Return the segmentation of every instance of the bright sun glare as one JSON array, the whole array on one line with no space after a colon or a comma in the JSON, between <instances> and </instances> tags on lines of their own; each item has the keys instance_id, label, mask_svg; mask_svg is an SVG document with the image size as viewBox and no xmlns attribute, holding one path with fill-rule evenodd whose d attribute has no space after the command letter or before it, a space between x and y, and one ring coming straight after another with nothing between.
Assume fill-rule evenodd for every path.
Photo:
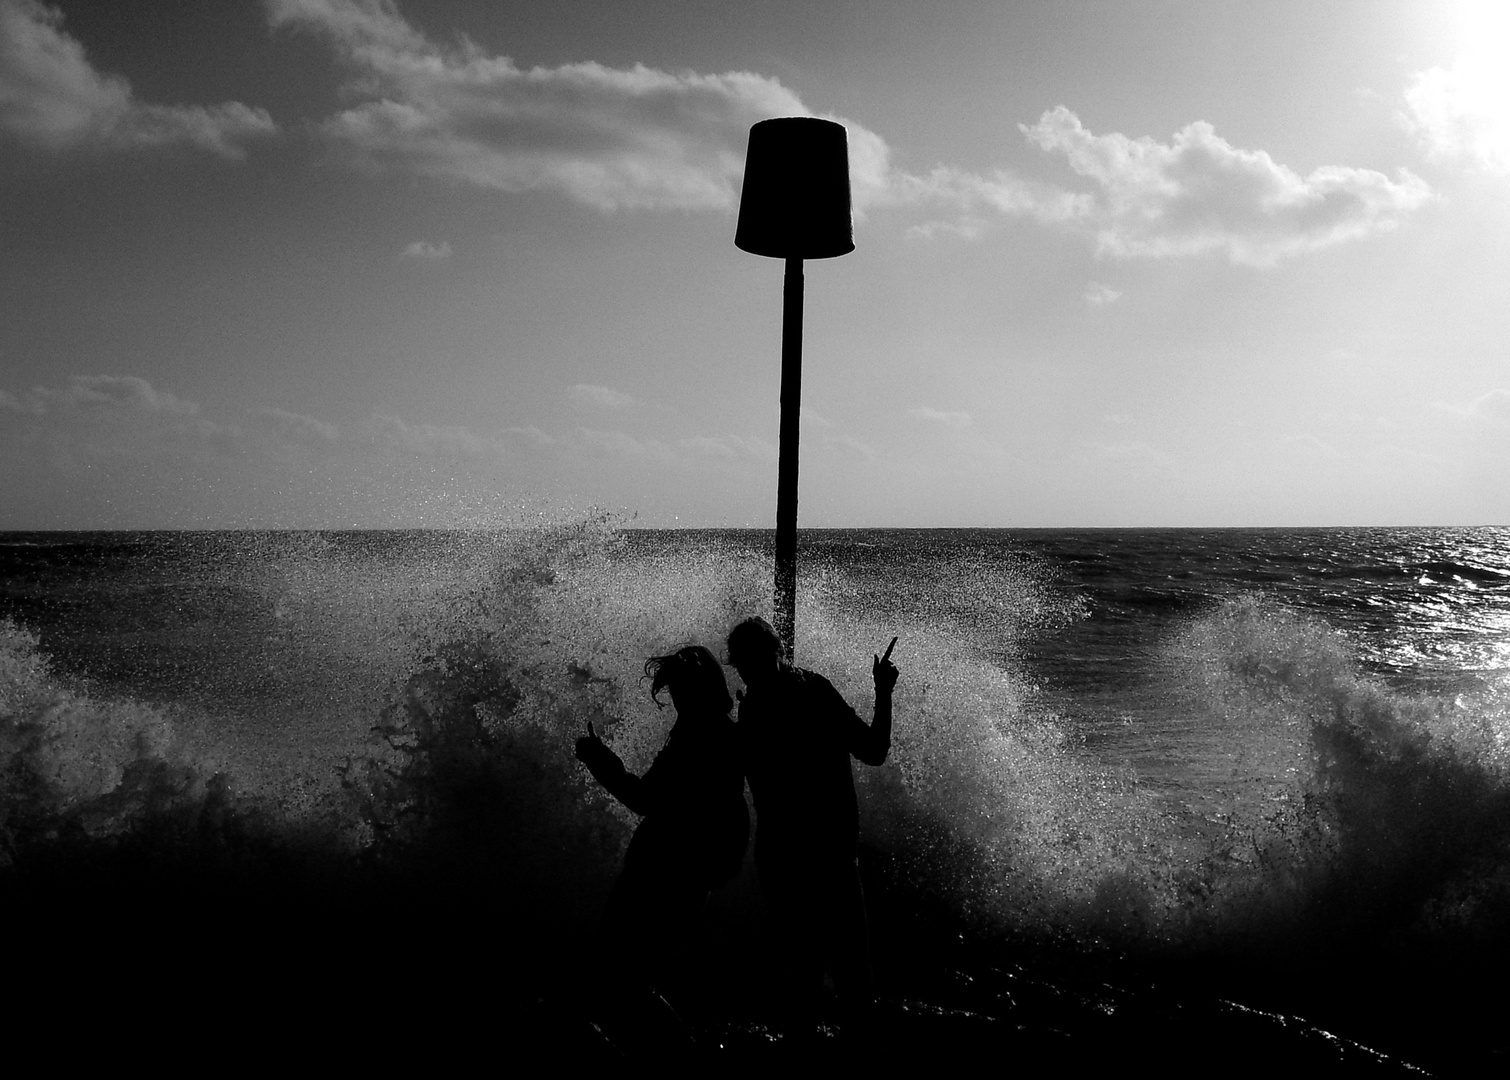
<instances>
[{"instance_id":1,"label":"bright sun glare","mask_svg":"<svg viewBox=\"0 0 1510 1080\"><path fill-rule=\"evenodd\" d=\"M1448 153L1467 154L1492 167L1510 170L1510 0L1469 0L1459 6L1458 58L1451 68L1426 72L1412 89L1412 104L1439 149Z\"/></svg>"}]
</instances>

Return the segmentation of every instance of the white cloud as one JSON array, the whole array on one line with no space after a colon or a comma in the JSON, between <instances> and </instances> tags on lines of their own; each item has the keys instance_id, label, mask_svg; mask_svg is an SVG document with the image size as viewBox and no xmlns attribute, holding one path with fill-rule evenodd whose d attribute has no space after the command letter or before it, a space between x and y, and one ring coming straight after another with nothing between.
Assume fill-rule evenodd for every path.
<instances>
[{"instance_id":1,"label":"white cloud","mask_svg":"<svg viewBox=\"0 0 1510 1080\"><path fill-rule=\"evenodd\" d=\"M462 426L413 423L392 415L375 414L359 422L339 424L279 408L253 408L232 421L205 417L200 404L156 388L139 376L73 376L63 387L39 387L18 393L0 390L0 427L63 444L91 447L101 453L145 453L167 448L185 450L196 446L217 453L307 457L311 454L394 454L409 460L436 459L496 461L512 458L515 446L547 447L554 441L536 427L510 428L494 434L480 434Z\"/></svg>"},{"instance_id":2,"label":"white cloud","mask_svg":"<svg viewBox=\"0 0 1510 1080\"><path fill-rule=\"evenodd\" d=\"M835 435L825 435L820 441L820 447L824 449L839 449L872 460L879 457L874 447L864 441L849 435L837 434Z\"/></svg>"},{"instance_id":3,"label":"white cloud","mask_svg":"<svg viewBox=\"0 0 1510 1080\"><path fill-rule=\"evenodd\" d=\"M130 376L84 375L71 377L64 386L37 387L0 398L0 435L13 455L28 447L55 462L108 462L119 459L147 460L176 455L222 455L232 451L244 434L238 425L203 417L199 404L158 389L142 378ZM0 445L0 458L8 452Z\"/></svg>"},{"instance_id":4,"label":"white cloud","mask_svg":"<svg viewBox=\"0 0 1510 1080\"><path fill-rule=\"evenodd\" d=\"M480 434L464 426L413 423L397 416L376 413L360 421L338 424L282 409L261 408L249 411L248 445L261 450L275 449L280 452L293 448L324 453L379 453L413 461L440 459L494 463L513 459L519 446L538 448L551 445L554 441L537 427L510 427L493 434Z\"/></svg>"},{"instance_id":5,"label":"white cloud","mask_svg":"<svg viewBox=\"0 0 1510 1080\"><path fill-rule=\"evenodd\" d=\"M244 157L243 142L275 133L276 127L267 111L232 102L209 107L152 105L137 101L126 79L97 72L89 62L80 43L62 31L63 12L32 0L0 0L0 128L21 140L52 150L83 146L120 150L184 142L232 160Z\"/></svg>"},{"instance_id":6,"label":"white cloud","mask_svg":"<svg viewBox=\"0 0 1510 1080\"><path fill-rule=\"evenodd\" d=\"M556 440L537 426L530 425L522 427L515 426L504 428L502 434L511 441L521 443L537 449L548 447L556 444Z\"/></svg>"},{"instance_id":7,"label":"white cloud","mask_svg":"<svg viewBox=\"0 0 1510 1080\"><path fill-rule=\"evenodd\" d=\"M587 384L576 384L568 388L567 395L572 402L580 406L612 411L627 409L637 404L636 399L627 393L606 386Z\"/></svg>"},{"instance_id":8,"label":"white cloud","mask_svg":"<svg viewBox=\"0 0 1510 1080\"><path fill-rule=\"evenodd\" d=\"M408 23L392 0L268 0L271 23L310 30L329 41L352 75L344 90L352 104L319 125L322 136L354 161L506 192L552 190L606 211L621 208L731 208L736 201L749 126L771 116L816 114L775 78L745 71L714 74L580 63L525 68L464 38L438 45ZM980 173L942 165L919 175L894 168L886 141L857 123L842 120L849 133L851 182L856 215L879 208L943 211L910 230L914 235L979 237L1001 219L1026 218L1090 236L1100 254L1133 259L1222 253L1234 262L1260 265L1393 228L1433 194L1423 181L1402 170L1396 180L1371 170L1326 165L1303 177L1261 151L1234 148L1202 121L1188 125L1167 142L1090 132L1062 105L1020 130L1039 149L1063 158L1089 191L1026 180L1005 170ZM234 102L211 107L150 105L137 101L125 79L95 71L78 42L63 32L61 13L34 0L0 0L0 129L43 147L130 147L184 142L230 158L243 156L243 143L277 130L267 112ZM1455 145L1427 106L1444 78L1425 73L1409 95L1416 125L1443 146ZM417 239L402 251L405 259L440 262L452 255L449 243ZM1110 303L1114 291L1092 285L1088 303Z\"/></svg>"},{"instance_id":9,"label":"white cloud","mask_svg":"<svg viewBox=\"0 0 1510 1080\"><path fill-rule=\"evenodd\" d=\"M17 396L6 395L15 405L15 410L38 415L64 416L82 414L105 415L129 413L192 417L199 413L199 404L156 389L145 380L135 376L79 375L71 377L66 385L58 388L36 387Z\"/></svg>"},{"instance_id":10,"label":"white cloud","mask_svg":"<svg viewBox=\"0 0 1510 1080\"><path fill-rule=\"evenodd\" d=\"M896 205L941 205L956 212L958 216L950 220L928 222L913 231L926 235L938 232L953 232L972 239L982 234L990 222L1001 217L1029 216L1048 223L1069 221L1085 216L1091 208L1090 197L1025 180L1002 169L985 175L945 166L940 166L921 176L896 171L889 176L884 201Z\"/></svg>"},{"instance_id":11,"label":"white cloud","mask_svg":"<svg viewBox=\"0 0 1510 1080\"><path fill-rule=\"evenodd\" d=\"M1073 112L1061 106L1044 114L1035 126L1019 125L1025 135L1047 153L1062 155L1073 171L1091 183L1095 190L1061 206L1058 220L1093 237L1099 253L1119 257L1157 258L1222 253L1235 263L1268 266L1281 259L1395 228L1402 216L1433 197L1426 183L1403 169L1395 181L1374 170L1324 165L1304 178L1263 151L1238 149L1218 136L1210 124L1199 120L1176 132L1170 144L1118 134L1096 135L1087 130Z\"/></svg>"},{"instance_id":12,"label":"white cloud","mask_svg":"<svg viewBox=\"0 0 1510 1080\"><path fill-rule=\"evenodd\" d=\"M1463 406L1445 402L1434 402L1434 408L1464 420L1481 422L1510 424L1510 390L1496 388Z\"/></svg>"},{"instance_id":13,"label":"white cloud","mask_svg":"<svg viewBox=\"0 0 1510 1080\"><path fill-rule=\"evenodd\" d=\"M448 241L443 241L437 244L424 240L416 240L407 246L401 254L401 258L423 262L437 262L449 259L453 253Z\"/></svg>"},{"instance_id":14,"label":"white cloud","mask_svg":"<svg viewBox=\"0 0 1510 1080\"><path fill-rule=\"evenodd\" d=\"M972 416L966 411L947 411L925 406L908 409L909 415L924 422L938 424L955 429L964 429L970 427L972 423Z\"/></svg>"},{"instance_id":15,"label":"white cloud","mask_svg":"<svg viewBox=\"0 0 1510 1080\"><path fill-rule=\"evenodd\" d=\"M620 69L589 62L525 69L464 39L450 47L434 44L408 24L393 4L377 0L271 0L273 24L302 26L327 37L356 76L346 90L358 103L324 122L323 135L367 165L393 167L500 191L555 190L605 210L628 207L729 208L735 200L750 125L771 116L810 114L798 97L774 79L746 72L706 75L688 71L670 73L641 65ZM884 143L855 127L850 128L860 181L884 169Z\"/></svg>"},{"instance_id":16,"label":"white cloud","mask_svg":"<svg viewBox=\"0 0 1510 1080\"><path fill-rule=\"evenodd\" d=\"M1482 396L1473 403L1474 416L1510 424L1510 391L1503 389L1496 389Z\"/></svg>"},{"instance_id":17,"label":"white cloud","mask_svg":"<svg viewBox=\"0 0 1510 1080\"><path fill-rule=\"evenodd\" d=\"M1456 4L1446 17L1457 29L1458 49L1453 63L1447 67L1438 66L1413 74L1403 94L1404 109L1396 115L1406 129L1413 133L1431 159L1502 174L1510 173L1510 63L1510 7L1501 0L1482 0Z\"/></svg>"},{"instance_id":18,"label":"white cloud","mask_svg":"<svg viewBox=\"0 0 1510 1080\"><path fill-rule=\"evenodd\" d=\"M1104 284L1096 282L1090 282L1085 290L1084 299L1093 306L1101 306L1115 302L1122 297L1122 293Z\"/></svg>"},{"instance_id":19,"label":"white cloud","mask_svg":"<svg viewBox=\"0 0 1510 1080\"><path fill-rule=\"evenodd\" d=\"M837 449L873 459L877 454L873 447L859 439L841 431L836 423L814 408L804 404L799 410L799 432L805 446L816 449Z\"/></svg>"},{"instance_id":20,"label":"white cloud","mask_svg":"<svg viewBox=\"0 0 1510 1080\"><path fill-rule=\"evenodd\" d=\"M581 436L588 445L602 451L608 456L618 458L636 458L648 456L663 456L667 453L665 444L654 441L642 441L622 431L604 431L589 429L582 429Z\"/></svg>"},{"instance_id":21,"label":"white cloud","mask_svg":"<svg viewBox=\"0 0 1510 1080\"><path fill-rule=\"evenodd\" d=\"M678 446L689 455L696 457L724 459L728 460L747 459L764 462L775 460L778 448L767 440L731 435L715 437L694 437L678 440Z\"/></svg>"},{"instance_id":22,"label":"white cloud","mask_svg":"<svg viewBox=\"0 0 1510 1080\"><path fill-rule=\"evenodd\" d=\"M1096 454L1111 461L1137 468L1164 470L1174 467L1176 463L1172 456L1142 440L1131 440L1117 443L1088 442L1084 445Z\"/></svg>"},{"instance_id":23,"label":"white cloud","mask_svg":"<svg viewBox=\"0 0 1510 1080\"><path fill-rule=\"evenodd\" d=\"M1018 126L1028 140L1046 153L1060 156L1091 190L1073 190L1025 179L1002 169L985 175L941 166L924 175L891 172L881 203L942 208L949 215L911 228L912 235L928 237L948 233L975 240L1002 218L1027 218L1089 236L1101 255L1123 258L1163 258L1224 254L1234 263L1265 266L1286 258L1395 228L1403 216L1434 197L1426 183L1403 169L1394 180L1377 171L1337 166L1320 167L1304 178L1263 151L1236 148L1217 135L1210 124L1198 120L1175 133L1170 144L1113 133L1098 136L1085 128L1075 113L1062 106L1045 112L1036 124ZM1086 295L1091 303L1111 302L1116 291L1093 284Z\"/></svg>"},{"instance_id":24,"label":"white cloud","mask_svg":"<svg viewBox=\"0 0 1510 1080\"><path fill-rule=\"evenodd\" d=\"M817 432L831 431L835 425L830 419L810 406L805 404L799 406L799 430L809 430Z\"/></svg>"},{"instance_id":25,"label":"white cloud","mask_svg":"<svg viewBox=\"0 0 1510 1080\"><path fill-rule=\"evenodd\" d=\"M477 434L462 426L440 426L411 423L390 415L375 414L356 427L356 438L377 446L397 450L409 456L487 459L507 459L510 455L508 447L502 439Z\"/></svg>"},{"instance_id":26,"label":"white cloud","mask_svg":"<svg viewBox=\"0 0 1510 1080\"><path fill-rule=\"evenodd\" d=\"M1459 161L1490 172L1510 172L1510 86L1503 59L1488 60L1466 55L1449 68L1435 67L1415 74L1404 92L1405 110L1398 115L1403 125L1417 137L1429 156L1436 160Z\"/></svg>"},{"instance_id":27,"label":"white cloud","mask_svg":"<svg viewBox=\"0 0 1510 1080\"><path fill-rule=\"evenodd\" d=\"M256 408L249 413L250 418L275 432L280 439L299 444L333 444L340 438L340 430L335 424L278 408Z\"/></svg>"},{"instance_id":28,"label":"white cloud","mask_svg":"<svg viewBox=\"0 0 1510 1080\"><path fill-rule=\"evenodd\" d=\"M131 376L78 376L59 386L0 390L0 522L12 527L151 527L216 524L283 524L322 527L489 519L529 469L552 468L563 455L561 445L536 427L519 427L480 432L464 426L424 424L385 414L339 423L274 407L229 412L205 407Z\"/></svg>"},{"instance_id":29,"label":"white cloud","mask_svg":"<svg viewBox=\"0 0 1510 1080\"><path fill-rule=\"evenodd\" d=\"M654 439L641 439L622 431L583 429L578 433L587 447L608 457L619 460L647 460L663 465L689 469L735 465L751 462L767 464L776 459L777 447L765 440L734 435L689 437L670 442Z\"/></svg>"}]
</instances>

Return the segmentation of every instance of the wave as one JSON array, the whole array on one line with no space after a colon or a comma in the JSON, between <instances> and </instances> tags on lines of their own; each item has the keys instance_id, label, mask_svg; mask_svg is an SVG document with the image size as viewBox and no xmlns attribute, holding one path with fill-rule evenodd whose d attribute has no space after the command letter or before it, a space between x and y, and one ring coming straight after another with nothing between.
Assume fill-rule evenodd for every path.
<instances>
[{"instance_id":1,"label":"wave","mask_svg":"<svg viewBox=\"0 0 1510 1080\"><path fill-rule=\"evenodd\" d=\"M1446 698L1407 694L1363 676L1348 641L1324 624L1250 597L1234 601L1190 627L1172 647L1184 694L1204 719L1231 738L1236 765L1225 808L1231 856L1246 868L1214 879L1221 932L1257 933L1267 948L1282 934L1296 947L1371 947L1385 941L1437 950L1449 944L1467 948L1504 937L1510 913L1510 843L1510 695L1503 686Z\"/></svg>"},{"instance_id":2,"label":"wave","mask_svg":"<svg viewBox=\"0 0 1510 1080\"><path fill-rule=\"evenodd\" d=\"M0 891L17 910L85 913L100 892L133 895L135 917L180 934L186 905L265 923L282 956L327 933L366 934L387 963L419 937L480 949L513 969L557 967L599 912L633 822L571 759L571 742L589 720L634 771L646 767L670 728L639 682L642 659L687 641L714 648L739 617L770 612L765 558L733 542L632 550L611 517L528 531L417 536L358 546L315 536L273 542L250 533L206 571L242 589L235 603L259 609L260 631L237 636L240 661L186 673L181 692L128 692L61 669L23 625L0 622ZM1362 675L1350 642L1320 621L1253 597L1239 597L1188 619L1161 656L1165 711L1190 730L1189 754L1212 781L1171 796L1093 752L1042 694L1019 655L1028 636L1083 609L1058 599L1028 565L971 559L930 565L913 604L878 595L876 581L832 561L802 580L799 661L826 673L852 702L866 701L870 646L900 632L904 673L891 763L857 771L866 870L882 953L898 963L964 935L994 956L1047 947L1195 963L1257 957L1419 957L1502 949L1510 926L1510 691L1438 699L1392 691ZM759 963L759 907L748 871L715 906L723 955ZM988 613L981 629L965 617L972 603Z\"/></svg>"}]
</instances>

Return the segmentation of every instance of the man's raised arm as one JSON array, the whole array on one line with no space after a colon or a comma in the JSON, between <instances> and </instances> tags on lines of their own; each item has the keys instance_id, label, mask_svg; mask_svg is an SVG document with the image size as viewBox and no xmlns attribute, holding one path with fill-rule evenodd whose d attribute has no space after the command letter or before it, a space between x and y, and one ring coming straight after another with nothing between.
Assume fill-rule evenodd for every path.
<instances>
[{"instance_id":1,"label":"man's raised arm","mask_svg":"<svg viewBox=\"0 0 1510 1080\"><path fill-rule=\"evenodd\" d=\"M890 748L892 724L892 693L899 676L898 669L889 660L898 638L893 637L884 655L874 656L873 677L875 688L875 700L873 721L867 730L867 734L852 751L859 760L868 765L878 766L884 763Z\"/></svg>"}]
</instances>

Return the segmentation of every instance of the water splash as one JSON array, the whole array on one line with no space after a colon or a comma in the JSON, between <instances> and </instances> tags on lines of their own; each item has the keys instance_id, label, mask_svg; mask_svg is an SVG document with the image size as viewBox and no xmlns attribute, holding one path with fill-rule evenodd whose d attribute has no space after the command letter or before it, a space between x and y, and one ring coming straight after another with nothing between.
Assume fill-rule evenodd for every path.
<instances>
[{"instance_id":1,"label":"water splash","mask_svg":"<svg viewBox=\"0 0 1510 1080\"><path fill-rule=\"evenodd\" d=\"M1510 715L1504 694L1495 690L1445 698L1401 692L1362 675L1348 640L1319 622L1248 596L1228 603L1188 628L1170 647L1188 706L1234 751L1221 814L1230 865L1209 876L1211 906L1202 912L1208 932L1258 935L1270 947L1280 938L1309 947L1321 940L1338 950L1391 940L1438 944L1455 918L1454 934L1469 931L1468 908L1485 917L1470 933L1491 938L1505 933L1504 867L1510 864L1510 754L1507 749Z\"/></svg>"},{"instance_id":2,"label":"water splash","mask_svg":"<svg viewBox=\"0 0 1510 1080\"><path fill-rule=\"evenodd\" d=\"M348 536L260 534L208 539L194 570L195 595L219 598L161 648L182 653L171 682L104 683L59 670L25 627L0 630L0 749L7 779L0 845L13 866L65 845L218 844L222 856L293 847L356 881L376 870L478 880L551 924L590 916L613 875L631 820L592 785L569 752L589 719L633 770L649 765L673 719L652 704L639 679L644 658L689 641L715 649L738 618L769 613L768 562L755 546L725 538L632 545L612 517L595 516L530 530ZM815 560L801 582L799 656L866 712L871 653L900 633L896 741L887 767L857 770L864 842L878 881L981 933L1043 935L1141 949L1281 940L1303 944L1344 925L1352 941L1502 934L1506 922L1507 733L1505 696L1413 697L1362 677L1349 642L1320 622L1253 598L1238 598L1192 620L1164 649L1166 711L1192 732L1183 747L1192 778L1174 798L1092 750L1040 692L1021 653L1028 636L1080 614L1023 561L974 553L881 574L838 556Z\"/></svg>"}]
</instances>

